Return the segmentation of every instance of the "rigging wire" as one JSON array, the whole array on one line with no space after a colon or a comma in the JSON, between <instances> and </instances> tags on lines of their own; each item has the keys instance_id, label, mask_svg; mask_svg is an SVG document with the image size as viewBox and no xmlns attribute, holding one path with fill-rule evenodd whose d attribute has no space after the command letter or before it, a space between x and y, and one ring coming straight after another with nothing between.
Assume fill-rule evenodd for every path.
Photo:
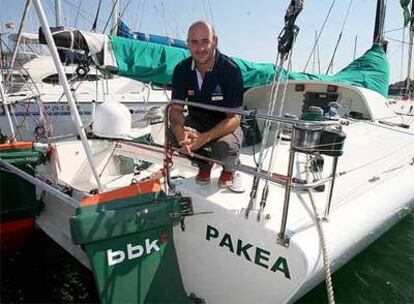
<instances>
[{"instance_id":1,"label":"rigging wire","mask_svg":"<svg viewBox=\"0 0 414 304\"><path fill-rule=\"evenodd\" d=\"M102 0L99 0L98 6L94 22L93 23L91 30L92 32L96 32L97 24L99 16L101 6L102 2Z\"/></svg>"},{"instance_id":2,"label":"rigging wire","mask_svg":"<svg viewBox=\"0 0 414 304\"><path fill-rule=\"evenodd\" d=\"M214 27L215 23L212 11L211 2L210 0L207 0L208 5L211 18L211 22Z\"/></svg>"},{"instance_id":3,"label":"rigging wire","mask_svg":"<svg viewBox=\"0 0 414 304\"><path fill-rule=\"evenodd\" d=\"M83 0L80 0L77 8L77 13L75 18L74 27L77 28L78 18L79 20L79 14L80 16L79 12L83 3Z\"/></svg>"},{"instance_id":4,"label":"rigging wire","mask_svg":"<svg viewBox=\"0 0 414 304\"><path fill-rule=\"evenodd\" d=\"M401 58L400 75L400 79L403 79L403 75L404 59L404 48L405 34L406 30L405 32L405 26L403 29L402 39L403 43L401 43L401 49L402 47L401 54Z\"/></svg>"},{"instance_id":5,"label":"rigging wire","mask_svg":"<svg viewBox=\"0 0 414 304\"><path fill-rule=\"evenodd\" d=\"M103 30L102 33L103 34L105 33L111 19L116 7L118 4L119 0L116 0L112 6L111 12L110 13L106 22Z\"/></svg>"},{"instance_id":6,"label":"rigging wire","mask_svg":"<svg viewBox=\"0 0 414 304\"><path fill-rule=\"evenodd\" d=\"M144 1L139 2L143 4L139 4L138 9L139 13L137 13L142 15L140 17L138 14L136 25L135 23L135 28L139 31L141 30L143 19L144 21L145 14L144 16L145 6L145 0L142 0ZM141 5L141 9L140 7Z\"/></svg>"},{"instance_id":7,"label":"rigging wire","mask_svg":"<svg viewBox=\"0 0 414 304\"><path fill-rule=\"evenodd\" d=\"M71 2L73 1L67 0L63 0L65 3L66 4L72 7L81 17L90 22L93 23L93 22L95 15L93 14L86 13L81 10L76 6ZM104 22L103 21L99 21L99 23L104 24Z\"/></svg>"},{"instance_id":8,"label":"rigging wire","mask_svg":"<svg viewBox=\"0 0 414 304\"><path fill-rule=\"evenodd\" d=\"M117 24L116 22L115 28L118 28L119 25L126 11L126 10L131 2L131 0L127 0L129 1L127 2L122 10L123 11L119 14L119 18L117 20ZM113 29L110 30L113 31Z\"/></svg>"},{"instance_id":9,"label":"rigging wire","mask_svg":"<svg viewBox=\"0 0 414 304\"><path fill-rule=\"evenodd\" d=\"M405 30L406 27L403 27L399 28L390 30L384 31L384 35L386 33L395 32L396 31Z\"/></svg>"},{"instance_id":10,"label":"rigging wire","mask_svg":"<svg viewBox=\"0 0 414 304\"><path fill-rule=\"evenodd\" d=\"M317 43L316 50L317 55L318 69L318 73L321 74L321 63L320 54L319 43Z\"/></svg>"},{"instance_id":11,"label":"rigging wire","mask_svg":"<svg viewBox=\"0 0 414 304\"><path fill-rule=\"evenodd\" d=\"M115 151L116 151L119 141L120 140L116 140L114 143L113 148L110 154L101 171L99 174L99 177L101 177L103 173L104 172L113 156Z\"/></svg>"},{"instance_id":12,"label":"rigging wire","mask_svg":"<svg viewBox=\"0 0 414 304\"><path fill-rule=\"evenodd\" d=\"M410 43L405 41L393 38L386 36L384 36L386 39L394 42L400 43L405 45L409 45Z\"/></svg>"},{"instance_id":13,"label":"rigging wire","mask_svg":"<svg viewBox=\"0 0 414 304\"><path fill-rule=\"evenodd\" d=\"M276 162L275 157L277 160L278 149L281 143L282 138L281 133L281 124L276 122L276 127L274 135L272 148L270 154L270 158L267 170L267 175L271 176L275 166ZM257 215L257 220L260 220L261 214L265 208L269 189L269 182L267 179L263 188L259 211ZM286 99L286 94L288 85L288 81L285 81L282 93L281 100L276 116L279 117L281 116L283 111ZM293 50L294 44L296 39L294 39L292 45L292 49L289 54L287 68L286 79L288 79L289 74L292 69L292 60ZM274 101L277 97L277 92L275 92Z\"/></svg>"},{"instance_id":14,"label":"rigging wire","mask_svg":"<svg viewBox=\"0 0 414 304\"><path fill-rule=\"evenodd\" d=\"M322 33L324 29L328 19L331 13L333 7L336 1L337 0L333 0L326 16L316 41L315 42L312 49L310 54L304 67L303 72L307 72L306 71L307 68L314 51L315 51L316 46L318 43Z\"/></svg>"},{"instance_id":15,"label":"rigging wire","mask_svg":"<svg viewBox=\"0 0 414 304\"><path fill-rule=\"evenodd\" d=\"M24 76L23 79L26 83L28 78L29 81L30 80L33 86L36 90L36 92L31 89L33 88L29 87L29 89L33 95L39 95L41 94L35 82L26 68L18 61L15 62L19 67L20 76L24 74L20 72L20 69L24 71L26 74L24 75L27 75L27 80ZM1 42L6 49L10 52L12 51L10 47L1 39ZM10 87L5 87L5 89L8 89ZM10 68L12 68L11 66ZM10 83L9 85L11 85Z\"/></svg>"},{"instance_id":16,"label":"rigging wire","mask_svg":"<svg viewBox=\"0 0 414 304\"><path fill-rule=\"evenodd\" d=\"M331 70L332 73L333 71L333 62L336 55L337 50L342 39L343 34L346 23L350 12L353 0L350 0L350 1L342 26L338 39L334 48L334 50L329 64L327 70L325 74L327 75L329 74L329 70Z\"/></svg>"},{"instance_id":17,"label":"rigging wire","mask_svg":"<svg viewBox=\"0 0 414 304\"><path fill-rule=\"evenodd\" d=\"M297 36L299 29L295 24L295 20L302 10L303 8L303 1L297 0L299 1L292 0L286 12L284 20L285 20L285 25L278 37L278 41L277 54L275 62L275 70L272 83L270 90L269 102L267 108L267 115L271 115L273 114L283 74L283 70L285 63L288 63L292 53L292 48ZM259 165L255 170L260 173L265 157L264 149L268 140L271 125L270 121L266 120L262 140L262 144L259 156ZM248 218L250 211L256 206L257 192L260 180L256 175L250 192L250 197L248 205L245 211L245 218ZM267 194L266 192L260 204L260 210L263 211ZM258 216L258 220L260 220L260 213L259 211Z\"/></svg>"},{"instance_id":18,"label":"rigging wire","mask_svg":"<svg viewBox=\"0 0 414 304\"><path fill-rule=\"evenodd\" d=\"M202 0L202 2L204 10L205 17L208 22L211 23L211 21L209 17L208 11L206 5L205 0Z\"/></svg>"}]
</instances>

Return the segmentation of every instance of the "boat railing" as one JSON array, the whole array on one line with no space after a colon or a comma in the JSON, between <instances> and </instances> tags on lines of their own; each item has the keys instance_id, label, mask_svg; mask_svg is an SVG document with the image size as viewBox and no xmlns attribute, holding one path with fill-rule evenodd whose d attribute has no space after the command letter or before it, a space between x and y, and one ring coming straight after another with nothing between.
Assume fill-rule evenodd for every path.
<instances>
[{"instance_id":1,"label":"boat railing","mask_svg":"<svg viewBox=\"0 0 414 304\"><path fill-rule=\"evenodd\" d=\"M312 132L323 128L330 127L341 129L341 125L339 121L332 120L318 121L307 121L294 118L274 116L260 113L255 110L245 110L215 106L211 105L179 100L172 100L165 108L165 157L164 161L165 187L166 191L175 191L175 187L171 181L170 175L173 153L174 151L179 152L179 148L173 146L169 138L169 134L171 127L169 116L171 107L177 105L195 107L203 109L232 114L236 114L246 118L251 118L271 123L278 123L291 126L292 133L290 142L288 168L286 176L263 171L258 167L257 168L241 164L231 164L195 153L191 157L201 160L212 162L252 176L256 179L261 180L280 185L285 187L283 210L278 238L278 242L287 247L289 243L289 239L286 233L286 227L288 216L291 189L310 190L330 182L329 192L325 209L325 219L328 219L331 202L336 173L338 156L343 153L333 155L332 171L330 176L311 182L293 178L293 171L295 159L295 153L299 152L306 153L315 154L315 147L312 141ZM334 142L336 148L344 142Z\"/></svg>"}]
</instances>

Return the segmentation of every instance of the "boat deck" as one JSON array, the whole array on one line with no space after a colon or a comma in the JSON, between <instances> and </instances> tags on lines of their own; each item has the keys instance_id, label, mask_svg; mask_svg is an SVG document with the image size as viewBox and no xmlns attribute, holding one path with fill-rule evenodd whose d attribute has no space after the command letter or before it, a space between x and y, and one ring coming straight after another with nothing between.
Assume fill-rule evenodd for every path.
<instances>
[{"instance_id":1,"label":"boat deck","mask_svg":"<svg viewBox=\"0 0 414 304\"><path fill-rule=\"evenodd\" d=\"M395 175L408 166L410 159L410 151L414 150L413 141L408 140L414 136L402 129L389 128L382 125L369 122L357 122L343 128L348 135L344 148L345 152L343 156L339 157L338 166L338 176L335 182L334 193L331 208L331 212L362 194ZM229 190L219 188L217 183L221 170L221 166L216 164L212 171L212 181L206 185L197 184L194 177L176 180L175 183L180 191L205 198L211 202L233 212L243 214L249 203L251 186L254 178L240 171L240 175L245 189L245 193L236 193ZM292 190L289 214L289 229L299 230L312 223L314 217L308 191L304 190ZM270 183L270 189L266 207L263 214L266 216L265 225L273 230L279 231L284 198L284 186ZM288 152L290 147L290 141L282 141L277 152L275 173L287 175ZM303 180L314 178L305 170L306 154L296 153L296 160L294 168L294 176ZM322 214L326 208L329 183L327 183L323 192L312 191L318 209ZM243 147L240 158L242 164L254 168L253 147ZM332 157L324 156L325 163L322 176L329 177L331 173ZM264 182L262 179L257 194L256 209L259 208ZM268 168L270 150L268 152L262 170ZM367 152L353 152L356 146L365 147ZM259 157L260 145L256 145L254 149L257 161ZM384 145L384 138L393 144ZM197 210L204 213L209 210ZM257 210L253 210L253 214L257 214Z\"/></svg>"}]
</instances>

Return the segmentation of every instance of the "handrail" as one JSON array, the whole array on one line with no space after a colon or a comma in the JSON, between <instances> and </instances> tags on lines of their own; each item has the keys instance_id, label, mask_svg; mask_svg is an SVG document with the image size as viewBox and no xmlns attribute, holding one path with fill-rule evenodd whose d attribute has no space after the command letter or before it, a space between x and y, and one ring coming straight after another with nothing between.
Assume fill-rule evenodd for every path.
<instances>
[{"instance_id":1,"label":"handrail","mask_svg":"<svg viewBox=\"0 0 414 304\"><path fill-rule=\"evenodd\" d=\"M280 229L278 236L278 243L284 246L289 246L289 240L286 234L290 195L291 189L296 189L305 190L314 188L331 181L328 196L328 200L325 212L325 216L329 215L330 204L335 180L337 161L337 156L334 157L333 169L330 177L319 180L315 182L310 182L300 183L294 182L293 175L293 168L296 151L294 141L295 129L293 129L289 155L288 170L286 178L276 178L271 175L241 164L232 164L207 157L193 152L192 157L206 161L210 161L250 175L285 187L284 203ZM169 189L175 191L175 186L171 183L170 174L170 165L172 161L173 151L179 152L178 148L173 147L169 140L168 131L170 128L169 116L171 107L176 104L184 106L189 106L209 110L240 115L243 116L296 126L314 126L319 127L336 126L340 126L340 122L336 121L307 121L296 119L281 117L276 117L269 115L263 114L250 110L245 111L232 108L227 108L205 104L179 100L171 100L169 104L165 107L165 144L164 148L165 152L164 168L165 180L165 190L167 193Z\"/></svg>"},{"instance_id":2,"label":"handrail","mask_svg":"<svg viewBox=\"0 0 414 304\"><path fill-rule=\"evenodd\" d=\"M68 195L63 193L57 189L39 179L32 176L19 168L8 163L4 160L0 158L0 169L4 168L14 174L26 180L37 187L57 197L64 202L68 204L74 208L80 207L79 202L73 198Z\"/></svg>"},{"instance_id":3,"label":"handrail","mask_svg":"<svg viewBox=\"0 0 414 304\"><path fill-rule=\"evenodd\" d=\"M170 103L166 108L172 104L186 105L203 109L221 112L226 113L235 114L247 117L252 117L258 119L287 124L293 125L302 124L310 124L314 126L330 126L340 124L336 121L308 121L284 117L276 117L269 115L255 112L257 110L240 110L233 108L229 108L210 105L193 102L179 100L173 99Z\"/></svg>"}]
</instances>

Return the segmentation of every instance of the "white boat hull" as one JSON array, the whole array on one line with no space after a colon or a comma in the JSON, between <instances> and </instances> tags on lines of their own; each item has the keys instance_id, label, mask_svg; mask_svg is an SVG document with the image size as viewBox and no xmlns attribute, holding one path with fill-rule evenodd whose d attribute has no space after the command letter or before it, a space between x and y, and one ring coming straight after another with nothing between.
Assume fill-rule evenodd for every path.
<instances>
[{"instance_id":1,"label":"white boat hull","mask_svg":"<svg viewBox=\"0 0 414 304\"><path fill-rule=\"evenodd\" d=\"M41 117L38 105L33 102L29 103L25 102L22 104L18 104L14 105L14 116L16 119L15 121L13 117L14 126L18 126L16 134L20 140L32 140L35 136L35 129L40 126ZM69 105L65 102L49 102L44 104L44 110L52 128L52 136L58 136L73 135L77 134L70 112ZM132 121L135 122L142 120L150 107L164 107L168 101L135 102L131 101L122 103L127 106L132 113ZM83 123L86 125L91 124L92 102L79 103L79 111ZM0 114L0 128L4 134L11 134L9 125L3 108ZM98 106L99 102L95 105Z\"/></svg>"},{"instance_id":2,"label":"white boat hull","mask_svg":"<svg viewBox=\"0 0 414 304\"><path fill-rule=\"evenodd\" d=\"M222 169L216 166L212 172L212 182L207 185L195 184L194 172L184 173L182 159L174 156L173 160L180 171L176 175L184 178L173 179L178 191L192 198L195 215L185 219L185 230L180 225L174 228L175 245L185 290L210 303L278 303L293 302L323 280L325 276L321 237L317 227L314 206L319 214L323 215L327 209L328 186L323 193L312 190L313 204L308 190L295 189L291 191L286 234L290 242L287 247L278 242L283 216L285 187L271 183L266 206L259 221L257 221L258 202L246 219L245 211L249 201L249 190L241 194L218 188L216 182ZM341 126L347 136L344 147L344 154L340 156L328 221L322 223L326 239L326 250L331 268L335 271L373 242L413 208L414 202L414 133L412 127L408 129L387 125L380 122L389 109L382 107L378 95L349 87L340 87L340 93L348 106L347 111L356 110L367 119L350 120ZM125 143L119 143L114 154L112 144L96 141L93 148L99 172L103 172L104 183L114 188L130 184L132 176L122 174L117 167L116 157L120 155L147 160L161 167L163 156L163 148L146 147ZM54 177L61 184L68 184L79 190L74 195L79 199L96 186L78 142L70 143L57 143L58 154L67 161L61 172L52 167L42 173ZM63 214L56 211L39 215L39 223L62 247L71 236L67 225L58 226L58 222L68 220L74 211L62 206ZM274 173L286 174L291 142L282 141L279 146ZM309 158L305 154L296 153L293 176L305 180L309 180ZM259 154L260 147L241 149L241 163L254 167L253 154ZM296 97L301 103L303 92L297 92L293 89L287 91L292 111L299 107L293 103ZM324 155L323 177L329 177L332 171L333 162L331 157ZM88 266L87 260L78 255L83 253L69 244L65 248ZM264 89L254 98L244 97L248 105L255 104L259 106ZM252 176L240 173L246 187L252 185ZM46 203L45 210L52 210L58 204L51 197ZM316 81L315 90L321 91L325 84ZM270 157L269 152L263 162L263 168L267 168ZM54 214L60 215L60 221L52 223ZM259 201L264 182L258 187ZM313 90L311 82L306 88ZM112 160L105 166L109 156ZM369 98L376 98L371 104Z\"/></svg>"}]
</instances>

